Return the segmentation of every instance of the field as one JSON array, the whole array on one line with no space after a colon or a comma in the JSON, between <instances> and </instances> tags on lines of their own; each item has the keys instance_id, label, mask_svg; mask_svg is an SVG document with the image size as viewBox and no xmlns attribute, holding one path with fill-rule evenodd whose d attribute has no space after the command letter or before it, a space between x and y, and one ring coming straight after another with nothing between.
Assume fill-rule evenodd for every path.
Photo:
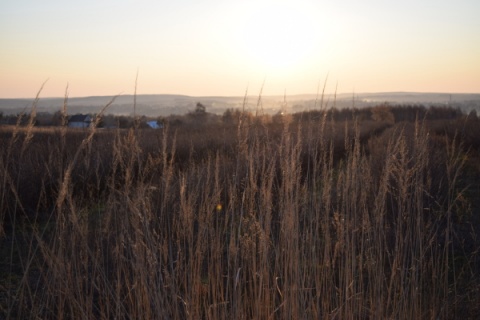
<instances>
[{"instance_id":1,"label":"field","mask_svg":"<svg viewBox=\"0 0 480 320\"><path fill-rule=\"evenodd\" d=\"M65 127L37 128L33 120L14 126L0 126L0 312L0 318L117 319L471 319L480 318L480 122L474 113L467 116L449 108L395 107L385 105L366 109L324 109L288 115L256 116L238 111L216 122L189 121L167 124L164 130L130 129L69 129Z\"/></svg>"}]
</instances>

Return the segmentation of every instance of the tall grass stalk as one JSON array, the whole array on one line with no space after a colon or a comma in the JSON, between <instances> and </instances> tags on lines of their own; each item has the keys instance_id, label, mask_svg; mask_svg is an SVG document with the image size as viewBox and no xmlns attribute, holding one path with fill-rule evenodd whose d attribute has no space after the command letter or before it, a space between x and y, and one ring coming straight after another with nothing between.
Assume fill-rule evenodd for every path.
<instances>
[{"instance_id":1,"label":"tall grass stalk","mask_svg":"<svg viewBox=\"0 0 480 320\"><path fill-rule=\"evenodd\" d=\"M322 92L322 117L298 123L285 116L280 131L264 120L259 125L242 118L232 133L231 146L200 152L193 139L188 159L180 163L177 151L180 132L131 130L102 132L94 126L87 133L66 129L49 133L47 140L36 140L32 121L25 130L15 127L0 158L2 237L11 239L9 251L10 274L20 274L21 280L9 279L6 307L2 311L6 318L106 318L223 319L374 319L451 318L458 316L461 309L457 302L459 275L455 262L460 253L454 224L458 214L458 202L464 192L458 185L466 155L456 140L446 141L443 161L432 158L431 139L424 123L419 120L410 127L397 126L380 137L372 137L368 144L362 142L362 121L338 123L328 118ZM23 194L30 174L42 185L33 205ZM431 163L442 163L439 171ZM146 151L145 142L155 145ZM67 91L63 110L66 116ZM100 113L111 105L111 100Z\"/></svg>"}]
</instances>

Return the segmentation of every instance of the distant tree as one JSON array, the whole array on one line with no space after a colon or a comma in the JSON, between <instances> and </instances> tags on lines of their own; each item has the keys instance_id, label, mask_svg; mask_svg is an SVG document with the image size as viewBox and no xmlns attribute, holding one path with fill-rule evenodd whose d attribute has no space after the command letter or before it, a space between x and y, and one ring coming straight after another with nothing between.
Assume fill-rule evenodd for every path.
<instances>
[{"instance_id":1,"label":"distant tree","mask_svg":"<svg viewBox=\"0 0 480 320\"><path fill-rule=\"evenodd\" d=\"M96 114L92 116L94 120L93 120L96 125L96 127L101 128L103 128L105 124L103 117L105 116Z\"/></svg>"},{"instance_id":2,"label":"distant tree","mask_svg":"<svg viewBox=\"0 0 480 320\"><path fill-rule=\"evenodd\" d=\"M225 124L229 124L230 125L235 123L234 114L234 110L229 108L227 109L226 109L222 116L222 120Z\"/></svg>"},{"instance_id":3,"label":"distant tree","mask_svg":"<svg viewBox=\"0 0 480 320\"><path fill-rule=\"evenodd\" d=\"M475 120L479 119L478 118L476 110L472 109L474 110L471 110L468 116L468 119ZM1 120L1 115L0 118Z\"/></svg>"},{"instance_id":4,"label":"distant tree","mask_svg":"<svg viewBox=\"0 0 480 320\"><path fill-rule=\"evenodd\" d=\"M161 128L163 128L166 122L166 121L165 117L161 116L159 116L155 119L157 123Z\"/></svg>"},{"instance_id":5,"label":"distant tree","mask_svg":"<svg viewBox=\"0 0 480 320\"><path fill-rule=\"evenodd\" d=\"M458 108L449 107L445 106L440 106L432 105L434 106L430 106L427 119L431 120L442 119L447 119L447 120L459 118L463 116L463 115L462 111Z\"/></svg>"},{"instance_id":6,"label":"distant tree","mask_svg":"<svg viewBox=\"0 0 480 320\"><path fill-rule=\"evenodd\" d=\"M285 120L283 120L285 115L284 112L280 111L277 112L277 113L272 116L272 122L278 124L282 123Z\"/></svg>"},{"instance_id":7,"label":"distant tree","mask_svg":"<svg viewBox=\"0 0 480 320\"><path fill-rule=\"evenodd\" d=\"M196 115L197 114L205 114L206 112L206 108L202 103L198 102L197 102L195 110Z\"/></svg>"},{"instance_id":8,"label":"distant tree","mask_svg":"<svg viewBox=\"0 0 480 320\"><path fill-rule=\"evenodd\" d=\"M167 122L169 126L175 127L183 125L184 121L184 117L176 115L169 115L165 120L166 124Z\"/></svg>"},{"instance_id":9,"label":"distant tree","mask_svg":"<svg viewBox=\"0 0 480 320\"><path fill-rule=\"evenodd\" d=\"M386 122L390 124L394 124L395 122L395 118L390 108L387 104L383 104L372 108L372 120Z\"/></svg>"},{"instance_id":10,"label":"distant tree","mask_svg":"<svg viewBox=\"0 0 480 320\"><path fill-rule=\"evenodd\" d=\"M67 115L63 113L63 112L59 110L54 113L52 117L52 125L57 126L66 126L68 122Z\"/></svg>"},{"instance_id":11,"label":"distant tree","mask_svg":"<svg viewBox=\"0 0 480 320\"><path fill-rule=\"evenodd\" d=\"M203 125L206 121L208 117L207 118L208 115L206 111L206 108L202 103L198 102L197 103L194 111L187 114L187 117L191 119L190 120L192 125Z\"/></svg>"},{"instance_id":12,"label":"distant tree","mask_svg":"<svg viewBox=\"0 0 480 320\"><path fill-rule=\"evenodd\" d=\"M149 127L146 122L148 121L147 117L144 115L140 116L142 117L137 117L138 124L136 124L138 128L143 128L141 129L149 128Z\"/></svg>"},{"instance_id":13,"label":"distant tree","mask_svg":"<svg viewBox=\"0 0 480 320\"><path fill-rule=\"evenodd\" d=\"M36 114L35 123L35 125L40 126L52 126L53 124L53 116L51 113L45 112L40 112Z\"/></svg>"},{"instance_id":14,"label":"distant tree","mask_svg":"<svg viewBox=\"0 0 480 320\"><path fill-rule=\"evenodd\" d=\"M19 126L36 125L36 115L34 114L28 114L24 112L19 112L21 113L17 113L17 115L11 115L10 118L9 123L19 125Z\"/></svg>"},{"instance_id":15,"label":"distant tree","mask_svg":"<svg viewBox=\"0 0 480 320\"><path fill-rule=\"evenodd\" d=\"M110 114L107 114L102 117L104 127L109 128L113 128L117 126L116 120L114 115Z\"/></svg>"}]
</instances>

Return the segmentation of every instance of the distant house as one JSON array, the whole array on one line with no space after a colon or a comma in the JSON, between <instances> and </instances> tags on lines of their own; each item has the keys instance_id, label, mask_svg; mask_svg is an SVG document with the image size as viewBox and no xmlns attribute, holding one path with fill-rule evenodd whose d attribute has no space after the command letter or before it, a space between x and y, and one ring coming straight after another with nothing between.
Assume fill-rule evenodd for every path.
<instances>
[{"instance_id":1,"label":"distant house","mask_svg":"<svg viewBox=\"0 0 480 320\"><path fill-rule=\"evenodd\" d=\"M156 129L163 129L163 124L161 123L156 122L158 121L147 121L146 123L149 128Z\"/></svg>"},{"instance_id":2,"label":"distant house","mask_svg":"<svg viewBox=\"0 0 480 320\"><path fill-rule=\"evenodd\" d=\"M75 128L87 128L91 126L93 119L90 115L86 115L78 114L71 116L68 120L68 127Z\"/></svg>"}]
</instances>

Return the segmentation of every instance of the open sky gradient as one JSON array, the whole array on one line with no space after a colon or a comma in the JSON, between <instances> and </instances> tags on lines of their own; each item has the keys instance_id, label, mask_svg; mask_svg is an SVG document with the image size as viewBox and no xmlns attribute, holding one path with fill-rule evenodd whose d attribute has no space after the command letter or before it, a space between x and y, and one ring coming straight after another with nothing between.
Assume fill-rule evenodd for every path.
<instances>
[{"instance_id":1,"label":"open sky gradient","mask_svg":"<svg viewBox=\"0 0 480 320\"><path fill-rule=\"evenodd\" d=\"M205 96L209 95L240 96L246 92L257 95L263 86L264 95L315 93L328 75L327 91L352 92L414 91L419 92L480 93L480 1L476 0L331 1L311 0L276 1L260 0L179 0L173 1L85 0L81 1L59 0L1 0L0 5L0 98L23 98L35 96L44 81L48 79L42 92L42 97L63 96L67 85L70 97L101 95L130 94L134 92L136 75L138 70L137 94L166 93Z\"/></svg>"}]
</instances>

